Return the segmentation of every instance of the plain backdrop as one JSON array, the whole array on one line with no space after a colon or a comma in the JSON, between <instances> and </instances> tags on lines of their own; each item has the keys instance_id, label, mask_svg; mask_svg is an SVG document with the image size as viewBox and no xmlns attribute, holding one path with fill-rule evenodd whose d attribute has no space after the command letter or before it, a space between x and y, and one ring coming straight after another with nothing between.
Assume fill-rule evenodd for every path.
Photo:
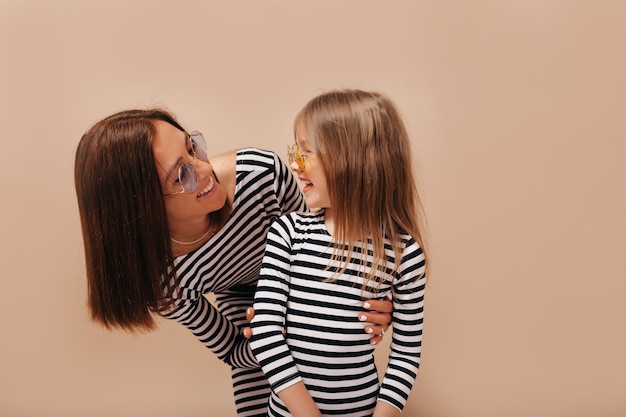
<instances>
[{"instance_id":1,"label":"plain backdrop","mask_svg":"<svg viewBox=\"0 0 626 417\"><path fill-rule=\"evenodd\" d=\"M404 114L411 136L428 218L432 268L427 292L422 366L404 415L426 417L622 417L626 415L626 269L623 262L626 254L626 2L603 0L280 1L104 0L2 0L0 7L0 417L91 417L234 416L229 370L181 326L163 320L156 332L140 335L105 331L88 321L83 252L73 181L75 147L83 132L98 119L125 108L161 105L175 113L186 128L203 131L213 154L246 145L275 150L282 158L292 138L292 119L308 99L329 88L350 87L382 91L393 98ZM390 336L377 350L377 361L384 366Z\"/></svg>"}]
</instances>

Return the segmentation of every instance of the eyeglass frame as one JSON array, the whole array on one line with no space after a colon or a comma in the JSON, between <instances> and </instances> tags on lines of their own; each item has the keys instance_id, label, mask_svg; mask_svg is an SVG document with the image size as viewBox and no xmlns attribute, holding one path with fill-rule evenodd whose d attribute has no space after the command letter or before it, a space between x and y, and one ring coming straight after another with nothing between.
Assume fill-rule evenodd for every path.
<instances>
[{"instance_id":1,"label":"eyeglass frame","mask_svg":"<svg viewBox=\"0 0 626 417\"><path fill-rule=\"evenodd\" d=\"M290 145L292 146L287 145L288 160L290 165L295 161L298 167L301 171L304 171L306 165L305 162L305 158L315 154L312 152L305 151L296 143Z\"/></svg>"},{"instance_id":2,"label":"eyeglass frame","mask_svg":"<svg viewBox=\"0 0 626 417\"><path fill-rule=\"evenodd\" d=\"M178 177L179 183L182 189L177 192L165 194L161 195L164 197L182 194L187 193L193 193L197 190L198 184L198 176L196 171L194 165L197 159L205 160L208 161L208 156L206 146L206 141L203 136L201 132L196 131L192 131L190 135L186 133L186 141L193 153L193 160L190 164L189 162L181 164L178 170ZM187 167L189 173L195 175L196 179L196 187L192 190L187 190L183 184L182 177L182 170ZM192 138L199 136L204 144L204 158L198 158L198 156Z\"/></svg>"}]
</instances>

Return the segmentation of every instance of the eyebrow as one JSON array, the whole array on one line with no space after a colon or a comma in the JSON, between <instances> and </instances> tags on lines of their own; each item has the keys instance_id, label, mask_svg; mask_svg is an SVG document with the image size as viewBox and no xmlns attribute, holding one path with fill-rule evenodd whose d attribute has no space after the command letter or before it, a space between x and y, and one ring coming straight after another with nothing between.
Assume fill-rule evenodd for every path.
<instances>
[{"instance_id":1,"label":"eyebrow","mask_svg":"<svg viewBox=\"0 0 626 417\"><path fill-rule=\"evenodd\" d=\"M301 139L299 143L297 141L296 143L300 148L303 152L307 153L311 153L313 152L310 144L306 140L302 139Z\"/></svg>"}]
</instances>

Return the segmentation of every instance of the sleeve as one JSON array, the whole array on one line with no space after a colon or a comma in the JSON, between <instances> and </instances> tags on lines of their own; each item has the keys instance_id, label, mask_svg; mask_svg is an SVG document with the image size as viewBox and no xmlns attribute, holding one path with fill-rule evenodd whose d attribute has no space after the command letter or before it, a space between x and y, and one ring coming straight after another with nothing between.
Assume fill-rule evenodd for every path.
<instances>
[{"instance_id":1,"label":"sleeve","mask_svg":"<svg viewBox=\"0 0 626 417\"><path fill-rule=\"evenodd\" d=\"M307 210L304 198L299 188L296 180L292 172L284 162L274 153L275 167L275 181L274 185L276 194L282 215L296 211L303 211Z\"/></svg>"},{"instance_id":2,"label":"sleeve","mask_svg":"<svg viewBox=\"0 0 626 417\"><path fill-rule=\"evenodd\" d=\"M253 334L251 341L251 348L269 382L272 389L278 392L302 380L283 333L289 292L290 241L284 215L274 223L269 232L254 304L255 315L251 323Z\"/></svg>"},{"instance_id":3,"label":"sleeve","mask_svg":"<svg viewBox=\"0 0 626 417\"><path fill-rule=\"evenodd\" d=\"M258 363L250 348L249 341L241 333L235 324L226 317L199 292L192 290L186 289L177 303L176 309L162 315L181 324L191 331L201 343L213 352L221 360L232 367L257 367Z\"/></svg>"},{"instance_id":4,"label":"sleeve","mask_svg":"<svg viewBox=\"0 0 626 417\"><path fill-rule=\"evenodd\" d=\"M425 273L425 262L422 249L412 240L410 245L405 249L398 277L392 288L393 304L392 324L393 328L393 335L387 369L383 378L378 398L402 410L407 400L417 374L420 362L423 321L423 305L426 280Z\"/></svg>"}]
</instances>

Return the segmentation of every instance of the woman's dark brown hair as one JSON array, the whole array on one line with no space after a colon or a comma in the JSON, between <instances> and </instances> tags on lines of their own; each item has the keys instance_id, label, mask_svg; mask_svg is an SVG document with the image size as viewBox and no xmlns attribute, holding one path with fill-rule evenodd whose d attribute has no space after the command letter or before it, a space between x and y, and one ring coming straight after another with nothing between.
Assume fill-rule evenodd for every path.
<instances>
[{"instance_id":1,"label":"woman's dark brown hair","mask_svg":"<svg viewBox=\"0 0 626 417\"><path fill-rule=\"evenodd\" d=\"M175 285L175 272L162 190L151 147L155 131L154 120L162 120L184 131L172 114L162 109L121 111L98 122L82 136L77 149L75 161L75 183L84 244L88 285L88 304L92 319L108 328L117 327L130 331L151 329L156 326L152 313L168 308Z\"/></svg>"}]
</instances>

